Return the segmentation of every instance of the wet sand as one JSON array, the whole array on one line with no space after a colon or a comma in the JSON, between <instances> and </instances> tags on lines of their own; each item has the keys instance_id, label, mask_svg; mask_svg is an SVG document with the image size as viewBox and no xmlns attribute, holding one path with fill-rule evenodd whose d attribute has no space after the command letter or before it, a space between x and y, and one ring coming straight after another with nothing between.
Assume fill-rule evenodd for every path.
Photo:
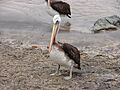
<instances>
[{"instance_id":1,"label":"wet sand","mask_svg":"<svg viewBox=\"0 0 120 90\"><path fill-rule=\"evenodd\" d=\"M82 69L80 73L73 72L73 78L70 80L64 80L63 77L69 74L69 70L66 68L62 67L61 70L62 75L58 76L50 76L50 73L53 73L55 70L57 65L49 58L48 54L45 53L47 49L46 50L47 45L42 44L42 42L38 43L39 39L44 41L44 36L39 36L39 33L31 32L20 32L22 33L13 31L15 32L1 32L0 35L0 90L119 90L120 88L120 57L120 43L116 40L111 37L111 38L102 34L102 35L86 35L86 39L83 34L80 35L81 39L77 42L75 43L74 39L76 40L78 39L74 38L71 40L67 38L63 40L73 44L74 45L78 47L81 53L81 67ZM39 45L39 48L34 49L31 45ZM47 44L47 41L43 42Z\"/></svg>"}]
</instances>

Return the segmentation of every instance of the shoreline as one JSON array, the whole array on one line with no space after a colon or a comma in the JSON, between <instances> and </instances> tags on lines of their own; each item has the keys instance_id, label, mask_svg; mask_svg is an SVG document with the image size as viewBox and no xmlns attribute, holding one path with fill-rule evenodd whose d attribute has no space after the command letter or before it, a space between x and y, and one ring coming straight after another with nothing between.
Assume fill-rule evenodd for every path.
<instances>
[{"instance_id":1,"label":"shoreline","mask_svg":"<svg viewBox=\"0 0 120 90\"><path fill-rule=\"evenodd\" d=\"M111 1L105 0L64 0L71 5L72 17L71 19L65 19L70 22L71 26L67 27L65 26L69 24L63 25L63 29L68 31L61 31L59 32L57 40L64 43L64 42L69 43L75 46L80 50L81 58L81 68L82 68L80 73L74 72L71 80L67 81L62 78L70 73L69 72L68 68L61 67L61 71L62 75L58 76L50 76L50 74L54 72L56 68L57 64L50 60L49 56L46 52L47 45L49 44L50 35L51 33L51 29L52 25L51 24L52 18L47 14L45 4L44 6L45 0L2 0L0 2L0 90L120 90L120 30L114 32L108 32L104 33L104 32L96 34L90 33L89 29L94 25L94 22L100 18L110 16L114 14L120 16L120 3L115 0L109 0ZM37 49L36 44L38 47Z\"/></svg>"}]
</instances>

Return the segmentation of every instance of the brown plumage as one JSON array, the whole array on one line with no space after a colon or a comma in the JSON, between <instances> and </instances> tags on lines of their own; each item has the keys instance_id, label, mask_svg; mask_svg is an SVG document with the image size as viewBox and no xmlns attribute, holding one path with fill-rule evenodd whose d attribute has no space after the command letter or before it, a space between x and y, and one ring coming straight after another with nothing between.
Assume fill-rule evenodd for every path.
<instances>
[{"instance_id":1,"label":"brown plumage","mask_svg":"<svg viewBox=\"0 0 120 90\"><path fill-rule=\"evenodd\" d=\"M63 50L67 56L75 62L75 64L79 65L78 66L78 69L82 69L80 67L80 53L78 49L72 45L67 43L63 43L57 42L60 44L62 45L60 45Z\"/></svg>"},{"instance_id":2,"label":"brown plumage","mask_svg":"<svg viewBox=\"0 0 120 90\"><path fill-rule=\"evenodd\" d=\"M50 5L52 8L53 9L59 13L61 15L65 15L69 17L70 19L71 17L70 5L68 3L61 1L54 1L50 3ZM48 0L44 0L47 2L48 2Z\"/></svg>"}]
</instances>

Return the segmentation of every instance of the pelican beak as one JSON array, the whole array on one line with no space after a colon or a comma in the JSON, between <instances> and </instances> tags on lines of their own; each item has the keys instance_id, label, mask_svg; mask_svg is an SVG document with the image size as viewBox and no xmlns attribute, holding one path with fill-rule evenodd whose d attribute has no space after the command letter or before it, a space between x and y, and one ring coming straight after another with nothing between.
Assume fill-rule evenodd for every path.
<instances>
[{"instance_id":1,"label":"pelican beak","mask_svg":"<svg viewBox=\"0 0 120 90\"><path fill-rule=\"evenodd\" d=\"M52 48L52 46L55 42L56 37L57 33L59 30L59 22L55 22L57 23L53 24L52 32L50 41L49 45L48 49L49 47L49 52L51 52Z\"/></svg>"}]
</instances>

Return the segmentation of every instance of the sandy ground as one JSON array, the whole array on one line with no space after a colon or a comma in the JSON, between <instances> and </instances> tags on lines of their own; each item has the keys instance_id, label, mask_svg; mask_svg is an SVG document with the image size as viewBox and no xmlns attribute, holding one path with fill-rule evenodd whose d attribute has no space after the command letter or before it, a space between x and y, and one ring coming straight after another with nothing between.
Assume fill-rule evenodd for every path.
<instances>
[{"instance_id":1,"label":"sandy ground","mask_svg":"<svg viewBox=\"0 0 120 90\"><path fill-rule=\"evenodd\" d=\"M5 38L9 36L0 34L0 90L120 90L120 43L117 43L117 44L104 47L104 48L105 49L99 50L99 48L91 47L93 48L87 48L87 47L83 49L81 47L81 67L82 69L80 73L76 73L76 72L73 73L73 77L72 79L67 81L63 77L69 74L69 72L66 68L62 67L61 69L62 75L58 76L50 76L50 73L54 72L56 68L56 64L51 60L46 52L45 48L42 47L44 46L39 46L39 48L32 48L31 45L26 45L23 40L21 41L16 37L14 36L15 39ZM91 52L96 52L93 50L95 50L100 52L95 54Z\"/></svg>"}]
</instances>

